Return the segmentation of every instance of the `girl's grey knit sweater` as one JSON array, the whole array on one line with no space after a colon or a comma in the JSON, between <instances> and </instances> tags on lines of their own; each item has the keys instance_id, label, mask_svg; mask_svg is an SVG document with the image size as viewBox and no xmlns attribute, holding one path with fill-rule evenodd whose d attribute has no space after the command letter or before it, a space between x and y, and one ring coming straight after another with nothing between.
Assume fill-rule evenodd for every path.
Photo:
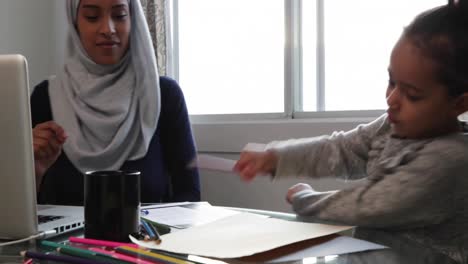
<instances>
[{"instance_id":1,"label":"girl's grey knit sweater","mask_svg":"<svg viewBox=\"0 0 468 264\"><path fill-rule=\"evenodd\" d=\"M293 198L293 208L299 215L319 221L374 228L392 229L396 236L401 236L439 251L462 263L468 263L468 137L460 133L456 133L428 139L414 140L392 137L392 128L385 114L371 123L359 126L355 129L348 132L336 132L331 135L306 139L297 139L270 143L267 148L275 150L279 156L279 162L274 178L305 176L310 178L333 177L359 182L340 191L320 192L308 190L297 193Z\"/></svg>"}]
</instances>

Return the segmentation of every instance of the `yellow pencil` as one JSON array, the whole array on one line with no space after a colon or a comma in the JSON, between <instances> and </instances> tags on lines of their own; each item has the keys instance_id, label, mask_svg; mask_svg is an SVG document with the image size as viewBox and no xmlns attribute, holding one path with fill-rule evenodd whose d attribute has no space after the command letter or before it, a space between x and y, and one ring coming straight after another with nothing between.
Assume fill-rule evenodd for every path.
<instances>
[{"instance_id":1,"label":"yellow pencil","mask_svg":"<svg viewBox=\"0 0 468 264\"><path fill-rule=\"evenodd\" d=\"M164 261L177 264L194 264L194 262L188 261L174 257L161 254L142 249L138 248L134 248L126 246L122 246L115 248L115 251L125 254L137 257L144 259L156 261Z\"/></svg>"}]
</instances>

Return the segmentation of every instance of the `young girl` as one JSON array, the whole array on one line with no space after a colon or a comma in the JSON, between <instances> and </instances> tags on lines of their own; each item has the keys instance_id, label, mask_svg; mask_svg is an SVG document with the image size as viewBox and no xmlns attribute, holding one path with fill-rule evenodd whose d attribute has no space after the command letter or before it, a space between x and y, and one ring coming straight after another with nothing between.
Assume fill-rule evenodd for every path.
<instances>
[{"instance_id":1,"label":"young girl","mask_svg":"<svg viewBox=\"0 0 468 264\"><path fill-rule=\"evenodd\" d=\"M352 180L360 180L356 186L341 190L323 193L315 191L307 184L298 184L289 189L287 197L297 214L321 221L375 228L391 229L400 235L444 253L459 262L468 262L468 137L463 136L457 117L468 110L468 3L464 1L455 2L450 1L448 5L429 10L419 15L404 31L391 53L389 68L389 81L386 93L388 108L387 113L369 124L359 126L355 129L347 132L336 132L329 136L269 143L265 152L243 152L235 168L244 180L251 180L258 174L272 174L276 179L294 175L314 178L334 176Z\"/></svg>"},{"instance_id":2,"label":"young girl","mask_svg":"<svg viewBox=\"0 0 468 264\"><path fill-rule=\"evenodd\" d=\"M174 80L158 75L153 47L140 0L67 0L69 55L57 76L43 82L36 87L31 98L34 150L39 203L83 205L83 173L92 170L137 170L141 172L141 202L195 201L200 199L199 171L185 167L195 156L195 148L184 98L180 87Z\"/></svg>"}]
</instances>

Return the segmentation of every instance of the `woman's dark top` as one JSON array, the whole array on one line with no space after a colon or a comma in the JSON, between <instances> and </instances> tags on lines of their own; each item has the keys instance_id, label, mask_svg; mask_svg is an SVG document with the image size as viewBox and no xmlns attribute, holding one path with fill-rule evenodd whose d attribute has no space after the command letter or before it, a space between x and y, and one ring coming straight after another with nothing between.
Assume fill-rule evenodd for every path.
<instances>
[{"instance_id":1,"label":"woman's dark top","mask_svg":"<svg viewBox=\"0 0 468 264\"><path fill-rule=\"evenodd\" d=\"M196 156L196 151L185 101L182 91L176 81L166 77L160 77L161 111L156 131L150 143L147 154L141 159L126 162L122 165L121 170L137 170L141 172L141 203L158 202L200 201L200 187L198 171L187 166ZM38 195L38 203L45 204L83 205L84 188L83 175L74 166L63 151L57 161L48 169L43 178ZM32 127L40 123L53 120L48 91L48 81L44 81L35 87L31 97Z\"/></svg>"}]
</instances>

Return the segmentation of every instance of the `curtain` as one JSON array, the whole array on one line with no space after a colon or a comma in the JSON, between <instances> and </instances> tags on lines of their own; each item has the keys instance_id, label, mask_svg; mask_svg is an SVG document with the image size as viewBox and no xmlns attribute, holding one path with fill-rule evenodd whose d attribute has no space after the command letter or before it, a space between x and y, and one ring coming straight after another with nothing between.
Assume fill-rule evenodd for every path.
<instances>
[{"instance_id":1,"label":"curtain","mask_svg":"<svg viewBox=\"0 0 468 264\"><path fill-rule=\"evenodd\" d=\"M167 75L172 76L171 47L172 43L170 29L170 9L169 0L140 0L146 17L153 42L153 44L157 61L158 71L161 76Z\"/></svg>"}]
</instances>

